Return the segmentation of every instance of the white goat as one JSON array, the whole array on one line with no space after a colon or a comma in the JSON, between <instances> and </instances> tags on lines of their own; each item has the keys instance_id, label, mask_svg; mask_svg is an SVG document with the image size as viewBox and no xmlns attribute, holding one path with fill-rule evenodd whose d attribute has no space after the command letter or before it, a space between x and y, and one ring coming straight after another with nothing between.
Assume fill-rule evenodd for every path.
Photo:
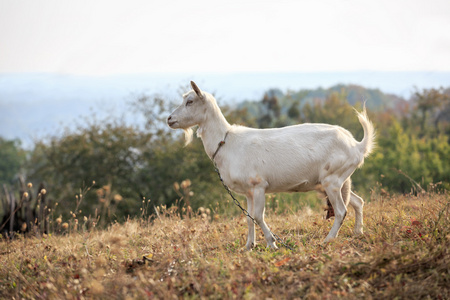
<instances>
[{"instance_id":1,"label":"white goat","mask_svg":"<svg viewBox=\"0 0 450 300\"><path fill-rule=\"evenodd\" d=\"M268 247L277 248L274 237L264 220L265 202L265 193L288 192L303 192L315 190L326 194L334 210L335 218L332 228L324 242L327 242L336 237L346 215L349 202L355 211L355 234L362 234L364 200L351 191L351 177L356 168L362 166L365 157L369 155L374 145L375 132L372 124L369 120L364 109L361 113L357 112L357 116L364 130L364 137L361 142L356 141L350 132L341 127L325 124L304 124L272 129L256 129L230 124L226 120L212 95L199 89L197 85L191 81L192 90L183 96L183 102L168 118L167 122L171 129L185 129L186 145L192 140L192 127L198 125L197 135L202 139L206 153L216 164L226 185L232 190L247 197L247 210L263 230ZM255 227L251 219L247 217L249 230L246 248L250 250L255 244ZM226 142L222 147L217 146L221 141Z\"/></svg>"}]
</instances>

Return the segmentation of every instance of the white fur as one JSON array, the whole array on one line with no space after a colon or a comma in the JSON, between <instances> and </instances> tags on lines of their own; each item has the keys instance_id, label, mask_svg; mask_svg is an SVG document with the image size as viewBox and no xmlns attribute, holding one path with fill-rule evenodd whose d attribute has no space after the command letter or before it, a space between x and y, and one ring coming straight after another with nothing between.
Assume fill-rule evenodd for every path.
<instances>
[{"instance_id":1,"label":"white fur","mask_svg":"<svg viewBox=\"0 0 450 300\"><path fill-rule=\"evenodd\" d=\"M183 103L168 117L168 123L171 128L188 130L193 126L198 125L198 132L203 142L206 153L211 158L217 149L219 142L223 140L228 131L226 142L217 153L215 161L223 179L230 189L247 197L247 209L263 230L268 247L277 248L274 238L264 220L265 200L265 193L286 192L304 192L314 190L325 193L328 197L334 209L335 219L331 230L325 240L327 242L336 237L347 212L348 203L355 209L356 217L354 233L362 234L363 216L362 210L364 201L350 190L350 177L356 169L362 165L364 160L371 152L374 144L374 129L365 112L357 113L358 118L364 129L364 139L360 142L356 141L350 132L341 127L327 124L304 124L272 129L256 129L229 124L223 115L214 98L211 94L201 91L194 82L190 82L193 90L183 95ZM249 231L246 247L250 250L255 244L254 223L248 218ZM193 133L187 131L187 142Z\"/></svg>"}]
</instances>

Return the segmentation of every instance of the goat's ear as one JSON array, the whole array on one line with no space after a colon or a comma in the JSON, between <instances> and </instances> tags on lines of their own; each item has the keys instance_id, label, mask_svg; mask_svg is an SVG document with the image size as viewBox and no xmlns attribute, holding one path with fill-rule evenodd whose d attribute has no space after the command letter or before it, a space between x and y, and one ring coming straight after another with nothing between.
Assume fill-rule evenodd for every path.
<instances>
[{"instance_id":1,"label":"goat's ear","mask_svg":"<svg viewBox=\"0 0 450 300\"><path fill-rule=\"evenodd\" d=\"M195 82L191 81L190 84L191 82L191 86L192 88L200 99L203 99L203 95L201 90L200 89L196 84Z\"/></svg>"}]
</instances>

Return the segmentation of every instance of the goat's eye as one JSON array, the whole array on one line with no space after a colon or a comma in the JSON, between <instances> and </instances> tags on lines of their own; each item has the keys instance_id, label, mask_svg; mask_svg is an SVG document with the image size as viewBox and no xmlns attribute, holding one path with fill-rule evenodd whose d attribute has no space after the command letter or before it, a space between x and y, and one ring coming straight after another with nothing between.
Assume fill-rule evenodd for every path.
<instances>
[{"instance_id":1,"label":"goat's eye","mask_svg":"<svg viewBox=\"0 0 450 300\"><path fill-rule=\"evenodd\" d=\"M192 100L188 100L186 103L186 106L190 106L193 102Z\"/></svg>"}]
</instances>

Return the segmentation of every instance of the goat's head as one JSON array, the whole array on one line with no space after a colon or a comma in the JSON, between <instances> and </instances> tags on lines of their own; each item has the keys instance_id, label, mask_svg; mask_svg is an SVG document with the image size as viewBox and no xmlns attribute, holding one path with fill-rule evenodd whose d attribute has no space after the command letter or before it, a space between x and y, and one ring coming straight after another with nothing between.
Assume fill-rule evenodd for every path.
<instances>
[{"instance_id":1,"label":"goat's head","mask_svg":"<svg viewBox=\"0 0 450 300\"><path fill-rule=\"evenodd\" d=\"M183 95L183 103L177 108L172 113L168 118L167 121L168 126L173 129L181 129L185 130L186 140L186 145L190 142L192 138L192 131L191 127L201 124L203 122L208 105L208 94L201 91L199 87L192 81L191 82L192 90L187 93Z\"/></svg>"}]
</instances>

